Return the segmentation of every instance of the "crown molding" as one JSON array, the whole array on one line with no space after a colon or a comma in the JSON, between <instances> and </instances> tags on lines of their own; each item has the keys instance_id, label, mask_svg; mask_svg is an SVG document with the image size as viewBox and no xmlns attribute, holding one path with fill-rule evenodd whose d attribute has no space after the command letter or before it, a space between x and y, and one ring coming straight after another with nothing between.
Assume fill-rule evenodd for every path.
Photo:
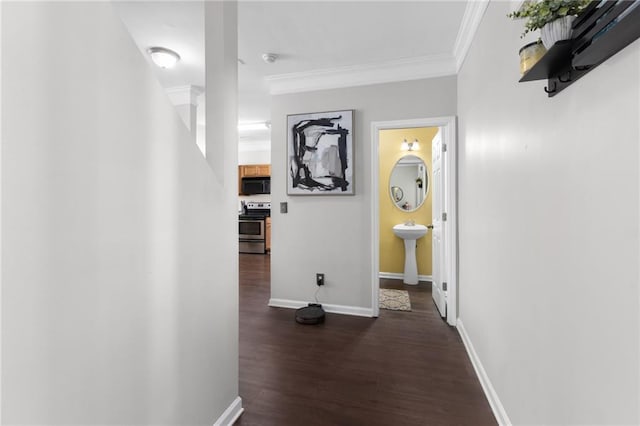
<instances>
[{"instance_id":1,"label":"crown molding","mask_svg":"<svg viewBox=\"0 0 640 426\"><path fill-rule=\"evenodd\" d=\"M456 74L460 70L469 49L475 36L477 30L487 8L490 0L470 0L467 3L460 28L454 45L453 54L455 58L455 68Z\"/></svg>"},{"instance_id":2,"label":"crown molding","mask_svg":"<svg viewBox=\"0 0 640 426\"><path fill-rule=\"evenodd\" d=\"M173 87L165 89L165 91L169 98L171 102L174 106L183 105L187 105L198 106L198 98L203 92L200 88L190 85L181 86Z\"/></svg>"},{"instance_id":3,"label":"crown molding","mask_svg":"<svg viewBox=\"0 0 640 426\"><path fill-rule=\"evenodd\" d=\"M372 64L339 67L312 71L273 75L265 78L269 86L270 94L274 95L368 85L437 77L456 74L456 58L449 54L443 54L421 57L411 58Z\"/></svg>"},{"instance_id":4,"label":"crown molding","mask_svg":"<svg viewBox=\"0 0 640 426\"><path fill-rule=\"evenodd\" d=\"M269 87L270 94L274 95L368 85L437 77L457 74L462 65L486 10L490 0L468 0L453 49L453 53L419 57L371 64L340 67L310 71L267 76L265 79Z\"/></svg>"}]
</instances>

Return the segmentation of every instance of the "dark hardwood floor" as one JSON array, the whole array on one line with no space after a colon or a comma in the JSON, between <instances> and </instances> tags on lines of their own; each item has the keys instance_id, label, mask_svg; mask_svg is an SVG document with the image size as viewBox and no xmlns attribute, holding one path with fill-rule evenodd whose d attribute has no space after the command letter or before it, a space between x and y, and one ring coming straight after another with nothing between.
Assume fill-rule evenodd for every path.
<instances>
[{"instance_id":1,"label":"dark hardwood floor","mask_svg":"<svg viewBox=\"0 0 640 426\"><path fill-rule=\"evenodd\" d=\"M381 280L381 287L409 289L413 311L409 312L382 310L378 319L328 314L323 325L300 325L295 322L293 310L267 307L270 291L270 256L240 254L240 393L245 411L235 424L244 426L353 425L496 425L495 420L458 334L439 317L431 300L430 286L425 283L413 287L394 280ZM322 303L322 290L318 298Z\"/></svg>"}]
</instances>

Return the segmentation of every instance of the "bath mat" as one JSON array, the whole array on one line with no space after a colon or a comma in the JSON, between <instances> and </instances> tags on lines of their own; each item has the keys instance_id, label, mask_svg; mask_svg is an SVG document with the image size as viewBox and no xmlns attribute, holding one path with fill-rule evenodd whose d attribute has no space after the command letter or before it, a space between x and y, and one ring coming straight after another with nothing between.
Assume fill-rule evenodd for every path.
<instances>
[{"instance_id":1,"label":"bath mat","mask_svg":"<svg viewBox=\"0 0 640 426\"><path fill-rule=\"evenodd\" d=\"M383 309L402 311L411 311L411 307L409 295L408 291L404 290L386 289L380 289L379 294L379 307Z\"/></svg>"}]
</instances>

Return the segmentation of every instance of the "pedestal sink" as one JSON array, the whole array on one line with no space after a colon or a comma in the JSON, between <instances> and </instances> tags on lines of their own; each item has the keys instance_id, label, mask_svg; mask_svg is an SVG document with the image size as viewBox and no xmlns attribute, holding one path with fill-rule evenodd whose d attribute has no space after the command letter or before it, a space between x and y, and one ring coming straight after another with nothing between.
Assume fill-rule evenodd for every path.
<instances>
[{"instance_id":1,"label":"pedestal sink","mask_svg":"<svg viewBox=\"0 0 640 426\"><path fill-rule=\"evenodd\" d=\"M416 257L416 240L427 234L428 230L427 226L418 224L413 225L409 224L398 224L393 227L393 231L395 235L404 240L405 255L404 278L403 283L413 285L418 284L418 277Z\"/></svg>"}]
</instances>

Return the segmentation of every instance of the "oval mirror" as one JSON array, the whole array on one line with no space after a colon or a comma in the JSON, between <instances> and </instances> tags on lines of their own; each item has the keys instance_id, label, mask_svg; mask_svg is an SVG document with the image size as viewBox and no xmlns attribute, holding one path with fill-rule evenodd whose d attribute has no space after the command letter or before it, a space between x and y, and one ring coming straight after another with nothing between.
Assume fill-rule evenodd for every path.
<instances>
[{"instance_id":1,"label":"oval mirror","mask_svg":"<svg viewBox=\"0 0 640 426\"><path fill-rule=\"evenodd\" d=\"M417 210L423 204L428 192L428 173L426 165L422 159L414 155L405 155L397 161L391 173L389 185L390 195L392 201L395 206L403 211L410 212Z\"/></svg>"}]
</instances>

